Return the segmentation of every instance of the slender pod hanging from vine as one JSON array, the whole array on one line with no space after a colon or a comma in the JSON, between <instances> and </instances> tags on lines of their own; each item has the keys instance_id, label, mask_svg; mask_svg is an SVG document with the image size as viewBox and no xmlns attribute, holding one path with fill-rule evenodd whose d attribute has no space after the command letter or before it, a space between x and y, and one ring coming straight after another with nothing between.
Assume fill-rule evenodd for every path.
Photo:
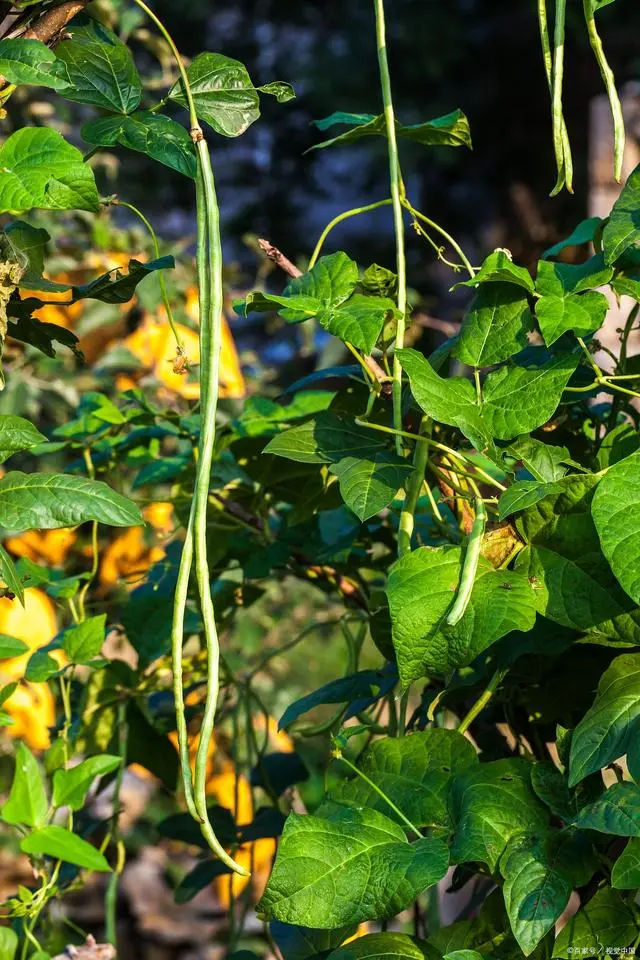
<instances>
[{"instance_id":1,"label":"slender pod hanging from vine","mask_svg":"<svg viewBox=\"0 0 640 960\"><path fill-rule=\"evenodd\" d=\"M558 6L566 0L558 0L556 8L556 29L554 39L554 52L551 48L546 0L538 0L538 17L545 72L552 101L552 114L554 149L558 171L556 184L553 189L552 196L560 192L565 185L570 193L573 188L572 178L573 172L572 156L568 133L562 109L562 87L564 44L564 5L561 13L560 30L558 26ZM558 55L558 42L561 38L560 57ZM557 83L558 74L560 79L559 87Z\"/></svg>"},{"instance_id":2,"label":"slender pod hanging from vine","mask_svg":"<svg viewBox=\"0 0 640 960\"><path fill-rule=\"evenodd\" d=\"M621 182L625 143L625 127L622 106L616 87L615 77L606 57L601 39L598 32L595 18L595 14L599 8L614 0L583 0L583 8L590 44L595 56L606 90L610 105L613 123L614 135L614 174L617 182Z\"/></svg>"}]
</instances>

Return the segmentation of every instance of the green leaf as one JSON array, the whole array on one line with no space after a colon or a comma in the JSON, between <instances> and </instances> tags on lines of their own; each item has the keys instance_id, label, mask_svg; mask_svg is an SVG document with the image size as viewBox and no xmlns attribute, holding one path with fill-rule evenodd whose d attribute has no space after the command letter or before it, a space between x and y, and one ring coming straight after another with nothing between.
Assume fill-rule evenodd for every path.
<instances>
[{"instance_id":1,"label":"green leaf","mask_svg":"<svg viewBox=\"0 0 640 960\"><path fill-rule=\"evenodd\" d=\"M611 876L611 882L613 887L617 889L629 889L634 890L640 888L640 838L635 838L630 840L622 853L615 862Z\"/></svg>"},{"instance_id":2,"label":"green leaf","mask_svg":"<svg viewBox=\"0 0 640 960\"><path fill-rule=\"evenodd\" d=\"M615 659L602 676L594 703L574 730L571 742L570 765L570 785L574 785L624 755L640 732L640 654L623 654Z\"/></svg>"},{"instance_id":3,"label":"green leaf","mask_svg":"<svg viewBox=\"0 0 640 960\"><path fill-rule=\"evenodd\" d=\"M464 771L453 779L450 794L450 807L455 826L455 833L451 850L452 862L479 861L488 865L489 869L493 872L509 841L519 833L535 833L548 825L549 813L531 790L531 765L520 758L487 762Z\"/></svg>"},{"instance_id":4,"label":"green leaf","mask_svg":"<svg viewBox=\"0 0 640 960\"><path fill-rule=\"evenodd\" d=\"M11 927L4 926L0 928L0 960L14 960L15 955L19 944L18 936Z\"/></svg>"},{"instance_id":5,"label":"green leaf","mask_svg":"<svg viewBox=\"0 0 640 960\"><path fill-rule=\"evenodd\" d=\"M68 347L80 361L85 360L78 347L79 339L72 331L56 324L40 321L32 317L20 317L8 327L8 335L13 339L32 345L48 357L56 357L56 351L52 345L56 342Z\"/></svg>"},{"instance_id":6,"label":"green leaf","mask_svg":"<svg viewBox=\"0 0 640 960\"><path fill-rule=\"evenodd\" d=\"M604 256L606 264L612 264L617 260L631 247L636 245L640 239L640 222L638 218L638 209L640 209L640 164L629 176L620 194L613 207L608 221L604 229L602 240Z\"/></svg>"},{"instance_id":7,"label":"green leaf","mask_svg":"<svg viewBox=\"0 0 640 960\"><path fill-rule=\"evenodd\" d=\"M606 886L600 889L575 915L570 918L556 939L553 949L553 957L570 960L579 952L581 956L589 957L600 956L607 947L627 947L633 942L638 933L638 928L631 909L614 890Z\"/></svg>"},{"instance_id":8,"label":"green leaf","mask_svg":"<svg viewBox=\"0 0 640 960\"><path fill-rule=\"evenodd\" d=\"M215 132L227 137L238 137L247 130L249 126L257 120L260 114L260 98L245 67L241 62L217 53L205 52L196 57L186 70L198 118L211 126ZM187 100L180 80L170 89L169 98L187 107Z\"/></svg>"},{"instance_id":9,"label":"green leaf","mask_svg":"<svg viewBox=\"0 0 640 960\"><path fill-rule=\"evenodd\" d=\"M630 782L623 782L612 785L594 802L582 808L573 822L577 828L595 830L601 833L625 837L640 837L640 787Z\"/></svg>"},{"instance_id":10,"label":"green leaf","mask_svg":"<svg viewBox=\"0 0 640 960\"><path fill-rule=\"evenodd\" d=\"M388 317L397 316L398 312L395 303L388 299L356 294L341 306L322 309L318 313L318 320L323 328L343 341L348 343L370 354L379 338Z\"/></svg>"},{"instance_id":11,"label":"green leaf","mask_svg":"<svg viewBox=\"0 0 640 960\"><path fill-rule=\"evenodd\" d=\"M343 303L350 297L358 283L359 276L357 264L341 250L336 253L321 257L312 269L303 274L298 278L293 279L284 291L285 296L290 297L304 296L320 301L323 305L336 307Z\"/></svg>"},{"instance_id":12,"label":"green leaf","mask_svg":"<svg viewBox=\"0 0 640 960\"><path fill-rule=\"evenodd\" d=\"M522 461L523 465L535 479L544 482L552 482L560 479L567 473L567 465L573 464L569 451L566 447L547 444L535 438L525 435L518 438L510 444L507 450L508 454Z\"/></svg>"},{"instance_id":13,"label":"green leaf","mask_svg":"<svg viewBox=\"0 0 640 960\"><path fill-rule=\"evenodd\" d=\"M471 136L467 118L459 109L434 120L407 126L395 120L396 135L429 146L465 146L471 148ZM337 144L356 142L364 137L373 135L386 137L386 124L384 115L358 114L336 112L325 119L315 122L315 126L324 131L336 125L344 125L350 127L347 131L321 143L314 145L311 149L320 149Z\"/></svg>"},{"instance_id":14,"label":"green leaf","mask_svg":"<svg viewBox=\"0 0 640 960\"><path fill-rule=\"evenodd\" d=\"M96 20L84 17L75 19L70 31L72 37L56 44L56 56L66 64L72 88L63 90L65 99L102 108L124 114L132 113L139 106L142 94L142 84L130 50L111 30Z\"/></svg>"},{"instance_id":15,"label":"green leaf","mask_svg":"<svg viewBox=\"0 0 640 960\"><path fill-rule=\"evenodd\" d=\"M60 671L60 665L48 652L48 648L43 648L35 651L30 657L25 672L25 680L36 683L45 683Z\"/></svg>"},{"instance_id":16,"label":"green leaf","mask_svg":"<svg viewBox=\"0 0 640 960\"><path fill-rule=\"evenodd\" d=\"M66 89L71 85L65 64L59 60L51 49L40 40L19 39L3 39L0 43L0 72L8 82L18 85L37 85L61 91Z\"/></svg>"},{"instance_id":17,"label":"green leaf","mask_svg":"<svg viewBox=\"0 0 640 960\"><path fill-rule=\"evenodd\" d=\"M318 955L324 955L338 947L346 940L357 932L357 925L353 924L333 930L319 930L283 923L279 921L272 921L270 925L270 932L285 960L311 960Z\"/></svg>"},{"instance_id":18,"label":"green leaf","mask_svg":"<svg viewBox=\"0 0 640 960\"><path fill-rule=\"evenodd\" d=\"M173 256L163 256L163 257L143 263L133 259L129 261L128 273L124 274L119 268L110 271L83 285L72 287L73 302L85 298L95 299L110 304L122 304L128 302L134 295L137 285L150 274L158 270L171 269L176 265Z\"/></svg>"},{"instance_id":19,"label":"green leaf","mask_svg":"<svg viewBox=\"0 0 640 960\"><path fill-rule=\"evenodd\" d=\"M514 263L509 252L502 249L496 249L486 258L479 271L471 278L455 285L453 289L462 286L476 287L481 284L490 282L507 283L521 287L529 293L534 293L534 282L527 269Z\"/></svg>"},{"instance_id":20,"label":"green leaf","mask_svg":"<svg viewBox=\"0 0 640 960\"><path fill-rule=\"evenodd\" d=\"M598 254L581 264L552 263L545 261L539 261L536 283L536 290L540 297L536 302L536 314L545 343L550 346L568 331L572 331L578 336L586 336L597 331L603 323L609 307L608 298L593 289L609 282L613 275L613 267L605 265L602 254Z\"/></svg>"},{"instance_id":21,"label":"green leaf","mask_svg":"<svg viewBox=\"0 0 640 960\"><path fill-rule=\"evenodd\" d=\"M426 945L416 941L405 934L393 932L367 934L347 943L330 953L325 960L428 960L433 954Z\"/></svg>"},{"instance_id":22,"label":"green leaf","mask_svg":"<svg viewBox=\"0 0 640 960\"><path fill-rule=\"evenodd\" d=\"M528 546L516 558L516 569L531 579L535 589L537 607L540 613L563 626L600 635L616 641L635 644L640 640L640 613L619 587L601 551L596 530L590 515L593 492L599 477L592 475L566 477L554 483L562 491L553 492L521 513L517 521L518 529Z\"/></svg>"},{"instance_id":23,"label":"green leaf","mask_svg":"<svg viewBox=\"0 0 640 960\"><path fill-rule=\"evenodd\" d=\"M278 103L285 103L297 97L291 84L283 81L273 81L255 88L260 92L275 97Z\"/></svg>"},{"instance_id":24,"label":"green leaf","mask_svg":"<svg viewBox=\"0 0 640 960\"><path fill-rule=\"evenodd\" d=\"M47 438L40 433L31 422L21 417L10 415L0 415L0 463L3 463L16 452L26 450L40 443L45 442Z\"/></svg>"},{"instance_id":25,"label":"green leaf","mask_svg":"<svg viewBox=\"0 0 640 960\"><path fill-rule=\"evenodd\" d=\"M372 458L346 457L333 464L330 468L331 473L338 477L341 494L345 502L361 521L365 521L378 513L392 502L400 488L411 473L413 467L406 460L392 453L378 453Z\"/></svg>"},{"instance_id":26,"label":"green leaf","mask_svg":"<svg viewBox=\"0 0 640 960\"><path fill-rule=\"evenodd\" d=\"M568 237L544 251L543 258L546 259L556 256L568 247L580 245L588 243L592 243L603 221L598 217L591 217L580 222Z\"/></svg>"},{"instance_id":27,"label":"green leaf","mask_svg":"<svg viewBox=\"0 0 640 960\"><path fill-rule=\"evenodd\" d=\"M449 826L447 799L452 776L477 763L477 756L471 742L453 730L433 728L401 738L386 738L374 742L357 763L358 768L375 783L405 816L419 828L427 825L445 827ZM388 803L363 779L357 776L331 790L330 798L342 804L375 809L400 823L404 823L394 812Z\"/></svg>"},{"instance_id":28,"label":"green leaf","mask_svg":"<svg viewBox=\"0 0 640 960\"><path fill-rule=\"evenodd\" d=\"M592 500L592 514L604 553L618 581L635 603L640 604L640 451L609 467L600 483Z\"/></svg>"},{"instance_id":29,"label":"green leaf","mask_svg":"<svg viewBox=\"0 0 640 960\"><path fill-rule=\"evenodd\" d=\"M374 431L355 425L352 421L344 419L329 411L322 411L315 417L274 437L266 446L263 452L303 463L335 463L347 457L364 458L374 458L381 450L381 442Z\"/></svg>"},{"instance_id":30,"label":"green leaf","mask_svg":"<svg viewBox=\"0 0 640 960\"><path fill-rule=\"evenodd\" d=\"M74 209L95 212L99 209L99 199L93 172L84 161L81 152L69 143L55 130L43 127L25 127L10 135L0 149L0 213L20 214L35 209L70 210Z\"/></svg>"},{"instance_id":31,"label":"green leaf","mask_svg":"<svg viewBox=\"0 0 640 960\"><path fill-rule=\"evenodd\" d=\"M446 546L438 548L423 547L405 555L392 568L389 575L387 589L392 625L392 635L401 681L404 686L430 673L446 674L469 663L500 638L513 630L530 630L535 620L535 594L527 579L510 571L495 571L486 560L480 563L468 606L462 619L454 626L446 625L445 618L454 600L462 571L463 551L459 546Z\"/></svg>"},{"instance_id":32,"label":"green leaf","mask_svg":"<svg viewBox=\"0 0 640 960\"><path fill-rule=\"evenodd\" d=\"M585 842L579 835L559 832L546 835L516 837L510 841L499 865L504 878L503 893L512 931L525 956L529 956L562 914L568 902L574 886L573 874L575 861L581 854L581 845Z\"/></svg>"},{"instance_id":33,"label":"green leaf","mask_svg":"<svg viewBox=\"0 0 640 960\"><path fill-rule=\"evenodd\" d=\"M65 630L62 637L62 646L70 661L76 663L86 663L99 655L105 640L106 613L86 619L80 623Z\"/></svg>"},{"instance_id":34,"label":"green leaf","mask_svg":"<svg viewBox=\"0 0 640 960\"><path fill-rule=\"evenodd\" d=\"M56 808L67 806L76 812L83 807L87 794L95 779L103 776L116 770L122 762L119 756L106 755L91 757L67 770L61 769L55 771L53 781L53 804Z\"/></svg>"},{"instance_id":35,"label":"green leaf","mask_svg":"<svg viewBox=\"0 0 640 960\"><path fill-rule=\"evenodd\" d=\"M452 354L462 362L479 368L488 366L504 361L527 346L528 342L527 334L532 328L532 319L527 298L518 287L511 283L498 282L481 286L466 313Z\"/></svg>"},{"instance_id":36,"label":"green leaf","mask_svg":"<svg viewBox=\"0 0 640 960\"><path fill-rule=\"evenodd\" d=\"M279 722L279 729L287 729L303 714L320 705L346 703L363 698L367 701L371 698L375 699L391 690L397 681L395 677L390 678L381 671L366 670L353 673L345 677L331 681L310 694L303 697L288 706Z\"/></svg>"},{"instance_id":37,"label":"green leaf","mask_svg":"<svg viewBox=\"0 0 640 960\"><path fill-rule=\"evenodd\" d=\"M9 796L2 809L0 815L5 822L12 824L21 824L33 827L39 826L45 821L48 810L48 806L43 777L40 767L35 757L24 743L19 743L16 750L15 770Z\"/></svg>"},{"instance_id":38,"label":"green leaf","mask_svg":"<svg viewBox=\"0 0 640 960\"><path fill-rule=\"evenodd\" d=\"M118 145L142 153L172 169L195 180L197 173L197 161L194 145L187 130L171 118L149 111L140 111L128 116L108 116L91 121L82 127L81 136L87 143L99 146L113 146Z\"/></svg>"},{"instance_id":39,"label":"green leaf","mask_svg":"<svg viewBox=\"0 0 640 960\"><path fill-rule=\"evenodd\" d=\"M327 817L290 815L284 830L271 876L257 910L269 918L324 929L394 916L412 903L417 894L440 880L446 872L449 860L446 846L441 840L426 838L409 845L401 827L376 811L344 809Z\"/></svg>"},{"instance_id":40,"label":"green leaf","mask_svg":"<svg viewBox=\"0 0 640 960\"><path fill-rule=\"evenodd\" d=\"M13 560L4 547L0 544L0 577L10 592L16 595L24 607L24 587L18 574Z\"/></svg>"},{"instance_id":41,"label":"green leaf","mask_svg":"<svg viewBox=\"0 0 640 960\"><path fill-rule=\"evenodd\" d=\"M9 659L20 656L29 650L29 646L22 640L2 634L0 634L0 660Z\"/></svg>"},{"instance_id":42,"label":"green leaf","mask_svg":"<svg viewBox=\"0 0 640 960\"><path fill-rule=\"evenodd\" d=\"M20 850L32 856L46 856L97 872L110 872L111 868L103 855L95 848L85 840L66 829L55 825L49 825L36 830L27 836L20 844Z\"/></svg>"},{"instance_id":43,"label":"green leaf","mask_svg":"<svg viewBox=\"0 0 640 960\"><path fill-rule=\"evenodd\" d=\"M91 520L113 526L131 526L142 525L144 521L137 505L101 482L64 474L26 474L16 471L6 474L0 481L0 525L15 532L33 529L49 529L72 526Z\"/></svg>"},{"instance_id":44,"label":"green leaf","mask_svg":"<svg viewBox=\"0 0 640 960\"><path fill-rule=\"evenodd\" d=\"M556 410L565 387L578 364L578 357L570 354L560 354L537 366L507 365L488 375L483 387L483 402L479 404L473 387L468 380L458 377L442 378L433 369L425 357L413 349L401 349L397 354L409 378L413 395L423 411L439 422L458 427L480 452L491 445L491 437L507 440L539 427L552 417Z\"/></svg>"},{"instance_id":45,"label":"green leaf","mask_svg":"<svg viewBox=\"0 0 640 960\"><path fill-rule=\"evenodd\" d=\"M216 878L233 873L231 868L218 859L212 859L199 862L189 873L184 876L174 891L174 899L177 904L183 904L188 902L204 889L210 886Z\"/></svg>"},{"instance_id":46,"label":"green leaf","mask_svg":"<svg viewBox=\"0 0 640 960\"><path fill-rule=\"evenodd\" d=\"M537 480L530 481L524 480L513 483L500 497L499 504L499 520L501 521L513 514L534 505L554 493L561 493L563 488L559 484L551 482L547 483L542 483Z\"/></svg>"}]
</instances>

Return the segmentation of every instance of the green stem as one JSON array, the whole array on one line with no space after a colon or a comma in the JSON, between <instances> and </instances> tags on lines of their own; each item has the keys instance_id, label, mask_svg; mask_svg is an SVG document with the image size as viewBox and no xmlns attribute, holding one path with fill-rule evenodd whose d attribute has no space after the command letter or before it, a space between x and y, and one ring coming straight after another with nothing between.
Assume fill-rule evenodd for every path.
<instances>
[{"instance_id":1,"label":"green stem","mask_svg":"<svg viewBox=\"0 0 640 960\"><path fill-rule=\"evenodd\" d=\"M339 751L335 756L339 759L355 774L360 778L384 800L388 805L413 833L419 837L423 836L420 830L415 826L378 785L349 760Z\"/></svg>"},{"instance_id":2,"label":"green stem","mask_svg":"<svg viewBox=\"0 0 640 960\"><path fill-rule=\"evenodd\" d=\"M178 333L167 289L163 270L158 271L158 272L158 279L163 303L170 327L176 343L178 352L183 355L184 349ZM137 216L145 226L149 233L153 244L155 258L158 259L161 255L159 243L157 235L152 225L146 216L136 207L131 203L118 199L116 205L127 208Z\"/></svg>"},{"instance_id":3,"label":"green stem","mask_svg":"<svg viewBox=\"0 0 640 960\"><path fill-rule=\"evenodd\" d=\"M338 215L329 222L321 234L317 242L309 263L309 271L315 265L328 235L338 224L347 219L379 208L392 203L391 197L386 199L363 206L350 209Z\"/></svg>"},{"instance_id":4,"label":"green stem","mask_svg":"<svg viewBox=\"0 0 640 960\"><path fill-rule=\"evenodd\" d=\"M398 554L400 558L411 551L411 543L415 522L415 512L420 494L424 481L429 454L429 446L425 443L417 443L414 452L413 468L400 517L398 533ZM425 433L428 427L431 418L424 416L421 421L420 432Z\"/></svg>"},{"instance_id":5,"label":"green stem","mask_svg":"<svg viewBox=\"0 0 640 960\"><path fill-rule=\"evenodd\" d=\"M593 0L583 0L583 8L590 44L595 56L606 90L609 99L614 129L614 168L616 181L621 183L625 143L625 126L621 103L616 87L615 77L606 57L600 36L597 30L593 5Z\"/></svg>"},{"instance_id":6,"label":"green stem","mask_svg":"<svg viewBox=\"0 0 640 960\"><path fill-rule=\"evenodd\" d=\"M474 583L480 555L482 540L487 518L486 509L482 499L476 498L475 503L476 515L467 545L460 582L455 602L446 619L448 625L453 626L459 622L467 609Z\"/></svg>"},{"instance_id":7,"label":"green stem","mask_svg":"<svg viewBox=\"0 0 640 960\"><path fill-rule=\"evenodd\" d=\"M105 895L105 937L107 942L117 947L117 904L119 880L124 868L124 845L119 834L120 799L125 770L128 738L128 728L126 720L126 702L120 701L117 712L117 722L119 753L121 763L118 769L114 785L112 804L111 838L117 850L117 863L109 878Z\"/></svg>"},{"instance_id":8,"label":"green stem","mask_svg":"<svg viewBox=\"0 0 640 960\"><path fill-rule=\"evenodd\" d=\"M474 704L459 725L457 729L460 734L465 733L471 724L487 705L494 695L498 687L508 671L504 669L499 669L493 675L486 689Z\"/></svg>"},{"instance_id":9,"label":"green stem","mask_svg":"<svg viewBox=\"0 0 640 960\"><path fill-rule=\"evenodd\" d=\"M376 33L380 79L384 109L388 147L390 186L395 231L398 286L397 293L397 303L399 314L396 330L395 351L400 349L404 346L405 323L407 304L407 289L404 230L402 199L404 195L397 144L395 119L387 54L384 0L374 0L376 20ZM396 431L402 428L402 368L396 351L393 362L393 421ZM396 446L398 454L402 455L402 446L400 438L396 436Z\"/></svg>"},{"instance_id":10,"label":"green stem","mask_svg":"<svg viewBox=\"0 0 640 960\"><path fill-rule=\"evenodd\" d=\"M403 205L412 215L425 223L441 235L459 256L466 270L472 278L475 276L476 272L460 245L444 228L420 211L413 207L409 200L404 197Z\"/></svg>"}]
</instances>

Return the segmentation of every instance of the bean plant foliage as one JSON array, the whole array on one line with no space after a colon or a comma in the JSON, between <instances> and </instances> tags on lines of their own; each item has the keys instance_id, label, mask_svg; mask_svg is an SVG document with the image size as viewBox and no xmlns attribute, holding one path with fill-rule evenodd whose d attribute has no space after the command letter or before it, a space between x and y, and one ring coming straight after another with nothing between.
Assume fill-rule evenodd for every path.
<instances>
[{"instance_id":1,"label":"bean plant foliage","mask_svg":"<svg viewBox=\"0 0 640 960\"><path fill-rule=\"evenodd\" d=\"M33 867L33 879L4 904L0 957L48 957L48 906L96 872L106 874L106 938L115 943L119 880L124 856L118 809L125 768L135 763L157 779L176 804L159 833L200 848L203 858L175 889L184 903L219 876L248 873L247 844L276 837L276 858L256 909L270 946L286 960L387 958L563 958L632 952L640 940L640 508L639 366L627 347L640 310L640 168L631 173L608 218L585 221L529 270L499 248L474 265L454 237L414 205L401 174L401 151L406 139L430 149L471 148L471 131L463 111L443 101L443 116L408 124L394 114L382 0L373 3L382 94L380 114L336 113L318 121L318 148L336 150L382 138L388 149L390 195L331 221L302 272L266 241L263 248L281 271L233 304L240 317L261 315L342 341L350 363L314 371L277 397L255 394L242 407L218 409L223 296L219 216L208 144L240 135L258 119L263 96L286 104L294 90L280 79L257 87L243 64L208 49L186 66L162 23L142 0L135 7L175 56L176 79L155 103L121 34L81 4L18 3L0 47L3 103L22 85L83 106L84 126L72 139L47 125L15 128L0 146L0 339L22 349L83 360L75 333L37 316L49 303L125 305L150 284L159 284L166 323L175 333L175 372L191 363L167 292L175 258L161 253L149 220L122 196L101 197L89 153L133 150L194 183L199 293L199 404L187 410L160 403L136 385L119 394L85 391L75 416L52 432L12 413L0 415L0 460L9 462L0 480L0 525L8 535L77 527L89 548L73 570L0 551L3 596L18 606L35 586L57 601L61 627L52 642L35 649L9 634L0 636L2 660L23 656L20 674L0 692L0 722L12 724L7 704L19 686L50 685L60 704L46 753L20 741L0 817ZM262 663L220 655L219 645L273 581L311 584L338 615L348 650L347 671L289 704L279 722L296 746L313 733L327 744L325 790L304 808L294 788L308 775L299 752L266 752L250 731L262 708L254 683ZM83 280L54 278L47 268L52 243L38 216L106 215L116 205L128 206L152 232L155 256ZM156 499L172 504L178 528L165 554L116 612L105 606L96 579L107 528L143 526L142 507ZM451 272L451 288L467 290L468 305L458 332L429 356L418 349L403 248L410 225ZM215 726L246 712L247 744L232 754L249 773L257 804L247 822L212 801L208 787ZM397 256L394 266L361 263L354 252L328 249L334 224L376 208L393 215ZM542 0L537 10L553 104L559 184L570 186L570 152L561 110L564 3L557 0L552 41ZM602 352L597 338L614 298L632 302L615 351ZM584 0L589 35L616 112L615 92L594 21L612 0ZM117 621L136 653L131 663L103 654L106 635ZM439 906L447 889L459 892L459 918L444 922ZM110 789L113 813L102 821L90 798ZM320 708L325 719L310 727L308 714ZM286 648L314 633L313 621ZM236 921L230 953L243 941Z\"/></svg>"}]
</instances>

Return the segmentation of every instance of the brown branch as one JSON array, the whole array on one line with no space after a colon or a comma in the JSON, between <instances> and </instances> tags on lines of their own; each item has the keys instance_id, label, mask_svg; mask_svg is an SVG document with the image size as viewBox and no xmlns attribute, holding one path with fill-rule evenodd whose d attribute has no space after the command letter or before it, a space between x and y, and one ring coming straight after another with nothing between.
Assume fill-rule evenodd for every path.
<instances>
[{"instance_id":1,"label":"brown branch","mask_svg":"<svg viewBox=\"0 0 640 960\"><path fill-rule=\"evenodd\" d=\"M278 266L291 278L296 279L302 276L302 271L297 267L276 247L269 241L265 239L258 239L258 245L265 256ZM387 377L386 373L372 355L364 355L364 362L380 386L381 393L385 396L390 396L392 391L392 386Z\"/></svg>"},{"instance_id":2,"label":"brown branch","mask_svg":"<svg viewBox=\"0 0 640 960\"><path fill-rule=\"evenodd\" d=\"M22 39L35 39L47 43L57 37L74 17L85 8L90 0L70 0L47 11L23 35Z\"/></svg>"}]
</instances>

